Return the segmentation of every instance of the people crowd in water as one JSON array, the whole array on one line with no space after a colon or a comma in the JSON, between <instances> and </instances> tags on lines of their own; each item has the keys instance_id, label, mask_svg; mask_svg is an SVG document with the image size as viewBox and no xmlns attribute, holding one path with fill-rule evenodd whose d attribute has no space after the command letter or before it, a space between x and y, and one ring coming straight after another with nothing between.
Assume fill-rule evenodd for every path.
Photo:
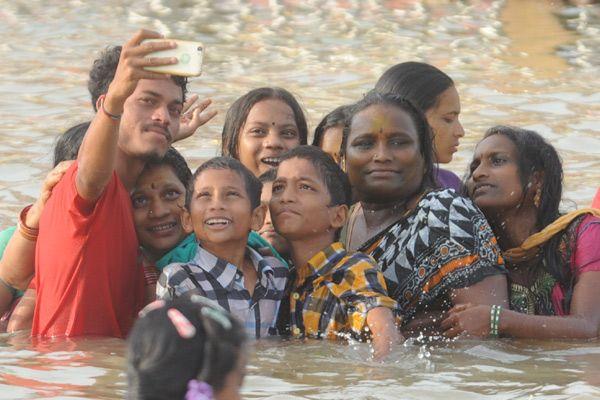
<instances>
[{"instance_id":1,"label":"people crowd in water","mask_svg":"<svg viewBox=\"0 0 600 400\"><path fill-rule=\"evenodd\" d=\"M311 136L301 105L289 91L278 87L255 88L237 99L227 111L222 132L221 156L206 161L193 172L173 144L190 136L215 116L209 101L187 93L187 79L148 71L143 67L173 64L174 60L146 55L176 46L169 40L142 43L146 39L162 39L156 32L140 31L123 46L108 47L92 65L88 87L96 114L92 120L74 126L61 135L55 147L54 168L46 175L39 198L17 216L18 224L0 233L0 309L4 331L30 330L33 337L109 336L127 338L129 398L238 399L245 372L245 341L273 336L369 342L376 360L382 360L408 337L547 338L597 338L600 325L600 209L591 207L565 213L560 207L563 183L562 162L555 148L536 132L507 125L493 126L481 136L463 180L439 165L450 163L465 132L459 120L461 110L459 92L452 79L433 65L407 61L388 68L367 95L351 104L335 104Z\"/></svg>"}]
</instances>

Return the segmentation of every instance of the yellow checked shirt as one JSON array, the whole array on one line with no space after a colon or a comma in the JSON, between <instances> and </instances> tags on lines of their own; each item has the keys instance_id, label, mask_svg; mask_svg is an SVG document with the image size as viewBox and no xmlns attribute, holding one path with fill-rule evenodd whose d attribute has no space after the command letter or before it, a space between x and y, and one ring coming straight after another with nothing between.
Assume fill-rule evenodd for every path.
<instances>
[{"instance_id":1,"label":"yellow checked shirt","mask_svg":"<svg viewBox=\"0 0 600 400\"><path fill-rule=\"evenodd\" d=\"M293 336L303 336L334 339L351 337L360 340L367 340L370 336L366 321L368 312L375 307L385 307L391 309L399 324L397 303L388 296L383 275L379 272L373 259L369 256L362 253L348 253L342 243L336 242L310 259L306 265L297 271L290 297L291 315L291 332Z\"/></svg>"}]
</instances>

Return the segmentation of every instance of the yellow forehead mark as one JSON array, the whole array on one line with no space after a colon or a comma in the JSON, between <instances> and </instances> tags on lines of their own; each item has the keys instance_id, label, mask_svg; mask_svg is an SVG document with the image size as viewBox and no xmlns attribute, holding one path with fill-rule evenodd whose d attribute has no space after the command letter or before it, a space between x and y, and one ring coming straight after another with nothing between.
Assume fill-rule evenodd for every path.
<instances>
[{"instance_id":1,"label":"yellow forehead mark","mask_svg":"<svg viewBox=\"0 0 600 400\"><path fill-rule=\"evenodd\" d=\"M384 114L380 114L382 115L377 115L373 117L371 124L371 131L374 132L382 132L384 127L389 123L389 118Z\"/></svg>"}]
</instances>

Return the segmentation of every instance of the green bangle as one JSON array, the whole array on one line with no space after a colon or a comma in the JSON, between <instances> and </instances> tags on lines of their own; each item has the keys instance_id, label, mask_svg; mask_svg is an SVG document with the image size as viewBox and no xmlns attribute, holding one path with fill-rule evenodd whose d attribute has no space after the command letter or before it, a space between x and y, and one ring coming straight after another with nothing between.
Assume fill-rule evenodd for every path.
<instances>
[{"instance_id":1,"label":"green bangle","mask_svg":"<svg viewBox=\"0 0 600 400\"><path fill-rule=\"evenodd\" d=\"M499 330L500 314L502 307L498 305L492 305L490 311L490 331L489 336L495 338L499 337Z\"/></svg>"}]
</instances>

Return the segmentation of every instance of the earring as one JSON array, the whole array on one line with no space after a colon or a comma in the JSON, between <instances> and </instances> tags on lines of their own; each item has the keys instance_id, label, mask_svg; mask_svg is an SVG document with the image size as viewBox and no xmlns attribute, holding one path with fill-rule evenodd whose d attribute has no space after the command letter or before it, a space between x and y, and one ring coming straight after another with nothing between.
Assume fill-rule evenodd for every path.
<instances>
[{"instance_id":1,"label":"earring","mask_svg":"<svg viewBox=\"0 0 600 400\"><path fill-rule=\"evenodd\" d=\"M538 187L538 188L534 196L533 203L534 201L534 206L537 208L539 208L541 203L541 188Z\"/></svg>"},{"instance_id":2,"label":"earring","mask_svg":"<svg viewBox=\"0 0 600 400\"><path fill-rule=\"evenodd\" d=\"M340 162L340 166L343 172L346 172L346 157L344 156L342 156Z\"/></svg>"}]
</instances>

